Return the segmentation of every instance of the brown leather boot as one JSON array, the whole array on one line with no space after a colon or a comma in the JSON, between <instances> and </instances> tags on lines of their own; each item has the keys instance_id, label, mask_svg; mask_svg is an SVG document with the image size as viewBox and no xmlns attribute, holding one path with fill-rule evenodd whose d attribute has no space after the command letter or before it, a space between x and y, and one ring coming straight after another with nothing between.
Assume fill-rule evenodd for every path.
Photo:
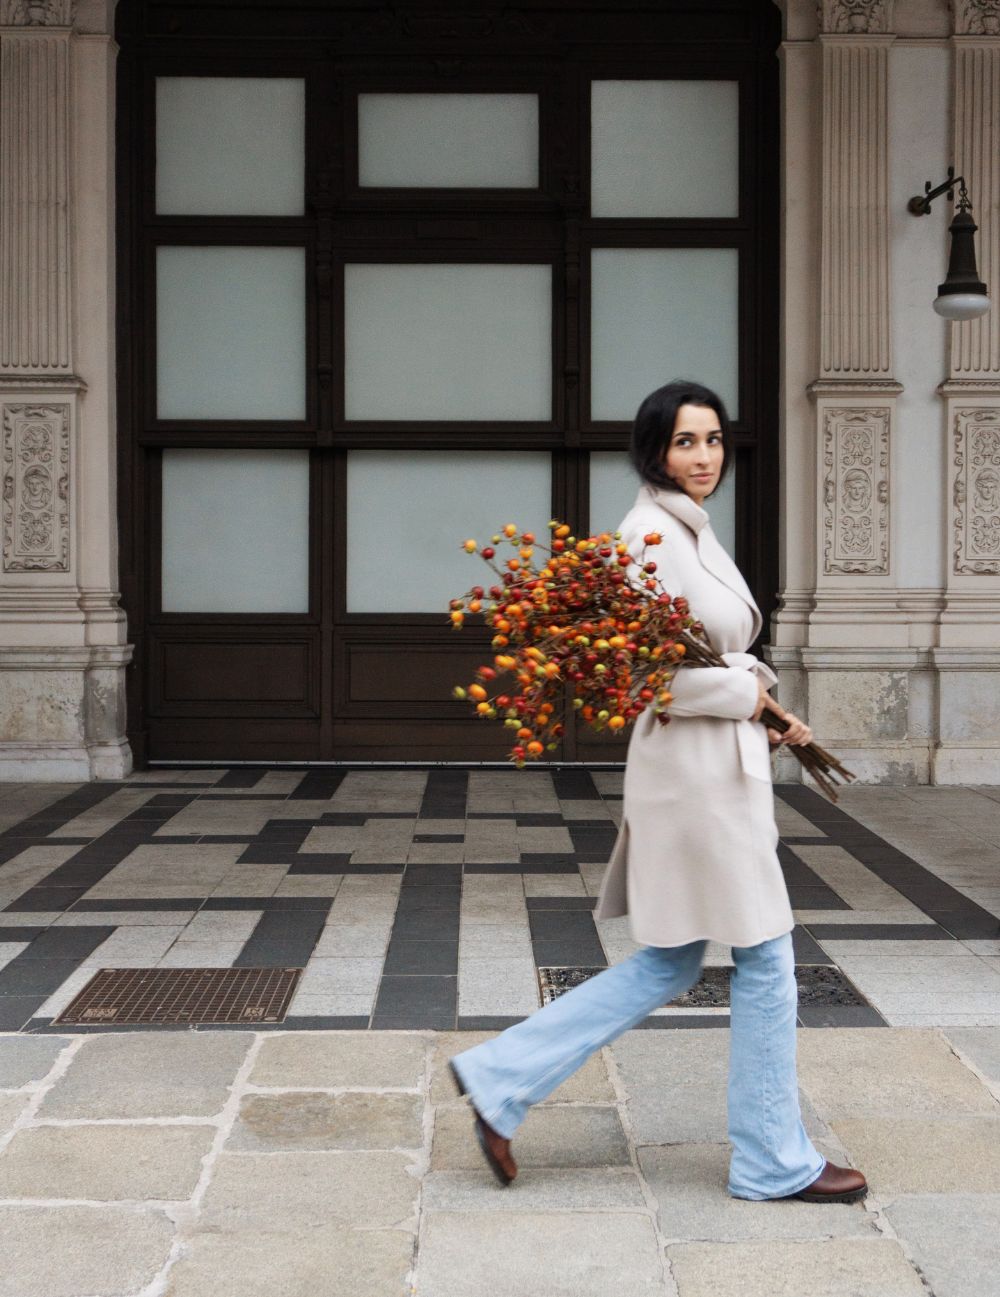
<instances>
[{"instance_id":1,"label":"brown leather boot","mask_svg":"<svg viewBox=\"0 0 1000 1297\"><path fill-rule=\"evenodd\" d=\"M791 1197L808 1202L823 1203L850 1203L862 1200L868 1193L867 1181L861 1172L853 1169L841 1167L827 1161L820 1175L807 1187Z\"/></svg>"},{"instance_id":2,"label":"brown leather boot","mask_svg":"<svg viewBox=\"0 0 1000 1297\"><path fill-rule=\"evenodd\" d=\"M517 1176L517 1165L510 1151L511 1141L498 1134L482 1117L472 1104L476 1137L485 1158L498 1181L504 1187L509 1186ZM465 1087L453 1063L449 1061L448 1066L460 1094L466 1095Z\"/></svg>"}]
</instances>

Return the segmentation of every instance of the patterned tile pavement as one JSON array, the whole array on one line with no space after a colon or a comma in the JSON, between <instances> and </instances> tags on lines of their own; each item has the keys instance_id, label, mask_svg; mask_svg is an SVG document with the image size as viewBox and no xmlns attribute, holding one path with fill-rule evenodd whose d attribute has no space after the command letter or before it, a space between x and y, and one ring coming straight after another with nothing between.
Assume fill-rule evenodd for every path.
<instances>
[{"instance_id":1,"label":"patterned tile pavement","mask_svg":"<svg viewBox=\"0 0 1000 1297\"><path fill-rule=\"evenodd\" d=\"M625 920L594 922L594 900L621 814L621 770L571 768L524 771L408 768L319 770L163 768L139 773L126 782L68 786L0 785L0 1031L42 1033L100 967L300 967L304 970L282 1029L494 1029L518 1020L540 1004L541 984L566 984L633 951ZM802 1026L1000 1026L1000 789L850 788L836 807L805 786L777 788L782 863L798 922L795 932ZM651 1028L728 1026L727 948L709 947L705 980L682 1001L657 1011L644 1025Z\"/></svg>"}]
</instances>

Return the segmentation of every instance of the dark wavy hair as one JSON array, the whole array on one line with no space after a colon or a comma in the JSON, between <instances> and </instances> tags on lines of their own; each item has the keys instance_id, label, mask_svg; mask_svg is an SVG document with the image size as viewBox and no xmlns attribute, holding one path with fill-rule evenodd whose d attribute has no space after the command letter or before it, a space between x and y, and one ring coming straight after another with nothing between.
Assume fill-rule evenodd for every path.
<instances>
[{"instance_id":1,"label":"dark wavy hair","mask_svg":"<svg viewBox=\"0 0 1000 1297\"><path fill-rule=\"evenodd\" d=\"M674 429L678 411L684 404L712 409L717 414L722 433L724 458L718 486L724 479L733 458L733 440L729 419L723 402L715 392L693 381L676 379L648 395L638 409L633 426L630 449L631 462L642 480L655 487L678 491L683 489L665 473L664 454Z\"/></svg>"}]
</instances>

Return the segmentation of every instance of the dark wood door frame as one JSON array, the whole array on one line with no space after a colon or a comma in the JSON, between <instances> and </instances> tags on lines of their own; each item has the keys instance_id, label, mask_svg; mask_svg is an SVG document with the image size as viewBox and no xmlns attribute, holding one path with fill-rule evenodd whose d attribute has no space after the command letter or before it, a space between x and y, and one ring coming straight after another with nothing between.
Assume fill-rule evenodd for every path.
<instances>
[{"instance_id":1,"label":"dark wood door frame","mask_svg":"<svg viewBox=\"0 0 1000 1297\"><path fill-rule=\"evenodd\" d=\"M487 651L487 634L474 628L454 637L442 614L348 614L344 601L346 465L353 449L533 449L552 456L552 514L588 529L589 451L625 451L629 424L589 420L589 256L591 248L733 247L740 252L737 557L767 618L777 589L778 185L777 9L769 0L549 0L516 8L467 3L335 1L322 7L171 0L122 0L118 7L118 320L120 581L135 657L130 671L128 733L137 760L502 759L507 744L502 730L476 723L447 693ZM343 267L356 262L537 262L553 266L553 407L551 420L534 423L347 421L343 387ZM183 244L301 246L307 264L306 418L296 421L158 419L155 404L155 248ZM299 448L311 459L310 609L300 616L162 613L159 598L159 467L163 451L178 447ZM154 96L156 75L296 76L306 82L306 196L303 216L278 218L158 216L154 209ZM589 217L589 82L608 78L735 79L740 87L739 216L731 220L626 220ZM535 190L372 190L357 185L357 94L385 90L536 93L540 104L540 176ZM623 746L570 732L562 755L567 759L620 759ZM257 682L236 697L233 680Z\"/></svg>"}]
</instances>

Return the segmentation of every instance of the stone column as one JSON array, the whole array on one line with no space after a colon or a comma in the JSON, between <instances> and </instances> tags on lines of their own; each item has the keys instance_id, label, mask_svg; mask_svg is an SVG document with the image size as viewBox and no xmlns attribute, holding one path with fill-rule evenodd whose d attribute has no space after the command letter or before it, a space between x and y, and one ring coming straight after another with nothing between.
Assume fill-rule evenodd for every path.
<instances>
[{"instance_id":1,"label":"stone column","mask_svg":"<svg viewBox=\"0 0 1000 1297\"><path fill-rule=\"evenodd\" d=\"M954 163L957 174L965 176L979 230L976 239L980 277L987 285L994 306L983 318L950 325L949 373L940 390L944 401L949 500L945 598L938 646L932 655L939 674L939 739L934 756L934 781L941 783L1000 783L1000 665L997 648L1000 637L1000 0L957 0L952 6L954 25Z\"/></svg>"},{"instance_id":2,"label":"stone column","mask_svg":"<svg viewBox=\"0 0 1000 1297\"><path fill-rule=\"evenodd\" d=\"M0 433L2 437L2 560L0 564L0 780L122 778L132 761L124 735L124 669L131 655L118 598L115 503L114 308L114 44L110 34L114 3L73 5L72 0L0 0Z\"/></svg>"},{"instance_id":3,"label":"stone column","mask_svg":"<svg viewBox=\"0 0 1000 1297\"><path fill-rule=\"evenodd\" d=\"M897 401L903 387L894 379L890 328L888 74L892 1L828 0L816 5L786 4L786 40L783 47L783 116L786 198L783 242L786 294L783 346L783 553L781 598L767 655L779 673L782 702L808 716L815 731L864 781L928 779L927 726L912 714L927 700L911 688L914 672L926 665L926 652L911 646L908 610L894 579L895 537L893 511ZM798 763L783 755L779 777L799 778ZM807 106L808 88L820 82L819 110ZM813 328L796 329L796 316L814 314ZM809 427L808 452L801 444Z\"/></svg>"}]
</instances>

